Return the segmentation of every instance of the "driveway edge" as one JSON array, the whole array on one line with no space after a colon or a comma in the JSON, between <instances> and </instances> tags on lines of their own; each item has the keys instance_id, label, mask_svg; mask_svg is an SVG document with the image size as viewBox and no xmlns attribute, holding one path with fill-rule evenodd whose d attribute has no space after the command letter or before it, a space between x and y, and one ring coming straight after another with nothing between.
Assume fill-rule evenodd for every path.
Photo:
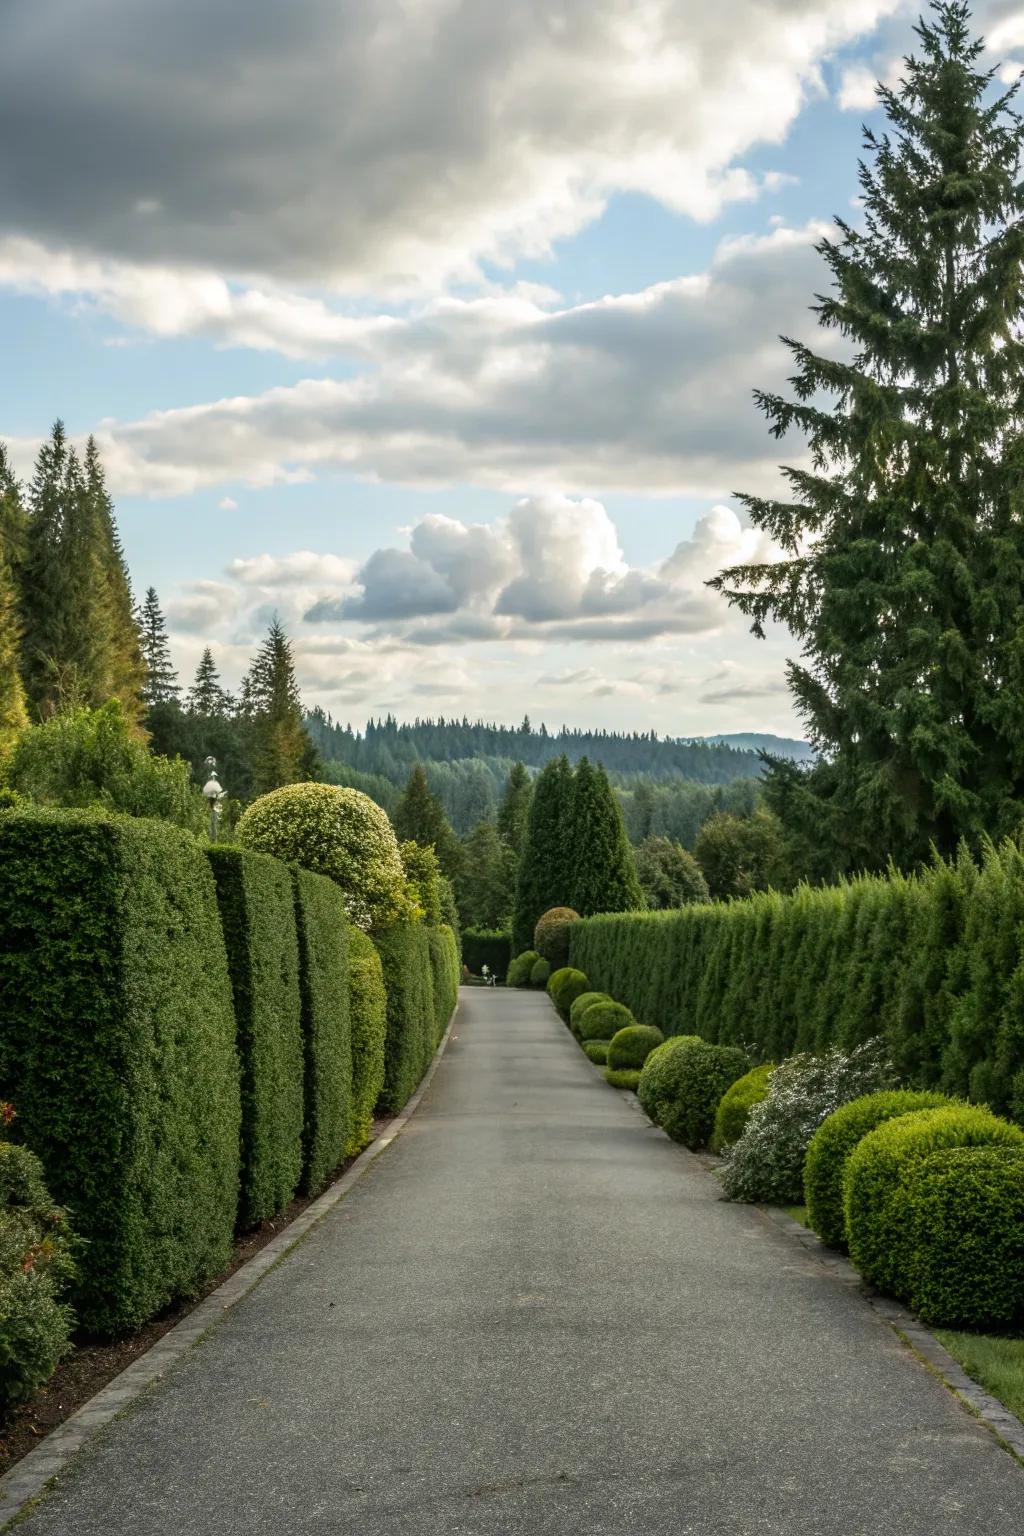
<instances>
[{"instance_id":1,"label":"driveway edge","mask_svg":"<svg viewBox=\"0 0 1024 1536\"><path fill-rule=\"evenodd\" d=\"M386 1131L357 1157L348 1170L264 1247L223 1282L160 1339L60 1425L0 1479L0 1529L7 1529L45 1490L93 1436L127 1408L198 1343L206 1333L339 1204L388 1146L396 1139L418 1107L448 1045L459 1010L458 1002L424 1077L402 1112L388 1123Z\"/></svg>"}]
</instances>

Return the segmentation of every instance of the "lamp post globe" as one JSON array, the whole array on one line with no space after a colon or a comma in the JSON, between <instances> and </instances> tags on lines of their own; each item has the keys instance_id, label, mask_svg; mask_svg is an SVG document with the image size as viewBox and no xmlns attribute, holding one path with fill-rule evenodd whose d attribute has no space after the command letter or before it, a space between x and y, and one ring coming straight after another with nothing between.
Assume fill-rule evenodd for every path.
<instances>
[{"instance_id":1,"label":"lamp post globe","mask_svg":"<svg viewBox=\"0 0 1024 1536\"><path fill-rule=\"evenodd\" d=\"M209 755L205 760L204 765L209 775L207 782L204 784L202 792L208 803L210 816L210 825L209 834L211 842L216 841L218 825L220 803L226 793L219 781L216 768L216 759Z\"/></svg>"}]
</instances>

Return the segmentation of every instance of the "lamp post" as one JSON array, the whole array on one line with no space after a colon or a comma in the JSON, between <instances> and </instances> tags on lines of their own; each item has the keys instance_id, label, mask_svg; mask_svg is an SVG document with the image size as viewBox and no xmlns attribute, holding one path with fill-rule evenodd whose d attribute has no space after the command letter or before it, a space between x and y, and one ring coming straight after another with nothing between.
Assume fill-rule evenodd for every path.
<instances>
[{"instance_id":1,"label":"lamp post","mask_svg":"<svg viewBox=\"0 0 1024 1536\"><path fill-rule=\"evenodd\" d=\"M208 803L210 816L210 827L209 834L211 842L215 842L217 837L220 802L226 794L217 777L216 762L214 756L208 756L203 764L209 773L209 777L203 788L202 792Z\"/></svg>"}]
</instances>

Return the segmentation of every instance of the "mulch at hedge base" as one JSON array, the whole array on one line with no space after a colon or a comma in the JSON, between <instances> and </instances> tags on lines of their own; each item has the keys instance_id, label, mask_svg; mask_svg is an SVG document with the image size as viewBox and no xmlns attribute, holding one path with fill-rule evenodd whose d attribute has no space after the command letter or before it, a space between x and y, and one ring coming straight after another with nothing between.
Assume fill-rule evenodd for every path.
<instances>
[{"instance_id":1,"label":"mulch at hedge base","mask_svg":"<svg viewBox=\"0 0 1024 1536\"><path fill-rule=\"evenodd\" d=\"M76 1336L74 1351L32 1400L15 1408L0 1420L0 1476L10 1470L20 1459L161 1338L206 1297L269 1242L325 1191L293 1199L283 1212L236 1240L231 1265L196 1297L167 1309L138 1331L113 1342L98 1342L86 1336ZM371 1141L376 1140L390 1122L391 1116L374 1121ZM339 1167L325 1188L331 1187L356 1159L349 1158Z\"/></svg>"}]
</instances>

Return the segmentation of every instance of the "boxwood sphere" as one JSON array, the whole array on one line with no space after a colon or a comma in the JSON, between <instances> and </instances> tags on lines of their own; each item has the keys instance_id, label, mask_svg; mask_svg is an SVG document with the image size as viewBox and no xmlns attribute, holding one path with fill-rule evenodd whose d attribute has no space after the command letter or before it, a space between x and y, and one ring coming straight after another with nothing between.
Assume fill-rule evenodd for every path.
<instances>
[{"instance_id":1,"label":"boxwood sphere","mask_svg":"<svg viewBox=\"0 0 1024 1536\"><path fill-rule=\"evenodd\" d=\"M580 914L568 907L555 907L545 912L537 921L534 932L534 948L556 968L568 966L570 931L572 923L579 921Z\"/></svg>"},{"instance_id":2,"label":"boxwood sphere","mask_svg":"<svg viewBox=\"0 0 1024 1536\"><path fill-rule=\"evenodd\" d=\"M847 1161L844 1179L844 1206L848 1244L852 1260L864 1278L878 1289L907 1300L912 1284L913 1238L906 1185L915 1165L934 1152L954 1147L981 1146L1024 1146L1024 1131L981 1106L968 1105L917 1111L882 1123L859 1142Z\"/></svg>"},{"instance_id":3,"label":"boxwood sphere","mask_svg":"<svg viewBox=\"0 0 1024 1536\"><path fill-rule=\"evenodd\" d=\"M838 1248L846 1246L846 1233L843 1193L843 1178L848 1159L862 1138L886 1121L915 1111L939 1108L956 1103L947 1096L937 1092L903 1090L882 1092L866 1095L841 1106L826 1118L811 1139L804 1164L804 1190L810 1226L826 1244Z\"/></svg>"},{"instance_id":4,"label":"boxwood sphere","mask_svg":"<svg viewBox=\"0 0 1024 1536\"><path fill-rule=\"evenodd\" d=\"M549 995L563 1018L567 1018L576 999L588 992L589 982L583 972L571 967L564 967L554 971L547 984Z\"/></svg>"},{"instance_id":5,"label":"boxwood sphere","mask_svg":"<svg viewBox=\"0 0 1024 1536\"><path fill-rule=\"evenodd\" d=\"M608 1041L600 1039L594 1039L583 1042L583 1050L590 1060L596 1064L601 1065L605 1064L607 1056Z\"/></svg>"},{"instance_id":6,"label":"boxwood sphere","mask_svg":"<svg viewBox=\"0 0 1024 1536\"><path fill-rule=\"evenodd\" d=\"M715 1152L734 1144L742 1136L752 1107L767 1097L769 1080L774 1068L774 1063L765 1063L752 1069L734 1082L724 1093L717 1108L711 1144Z\"/></svg>"},{"instance_id":7,"label":"boxwood sphere","mask_svg":"<svg viewBox=\"0 0 1024 1536\"><path fill-rule=\"evenodd\" d=\"M608 1056L608 1066L613 1069L641 1069L653 1049L665 1042L660 1030L652 1026L633 1024L619 1030L609 1043Z\"/></svg>"},{"instance_id":8,"label":"boxwood sphere","mask_svg":"<svg viewBox=\"0 0 1024 1536\"><path fill-rule=\"evenodd\" d=\"M544 957L539 957L532 965L529 976L530 986L537 988L546 987L551 973L550 963Z\"/></svg>"},{"instance_id":9,"label":"boxwood sphere","mask_svg":"<svg viewBox=\"0 0 1024 1536\"><path fill-rule=\"evenodd\" d=\"M594 1003L612 1001L607 993L592 991L583 993L571 1004L569 1021L571 1028L575 1034L579 1034L579 1026L584 1012Z\"/></svg>"},{"instance_id":10,"label":"boxwood sphere","mask_svg":"<svg viewBox=\"0 0 1024 1536\"><path fill-rule=\"evenodd\" d=\"M351 788L311 783L286 785L255 800L242 815L235 830L238 843L331 878L341 888L349 917L364 929L384 926L411 913L405 875L397 839L386 813L362 792Z\"/></svg>"},{"instance_id":11,"label":"boxwood sphere","mask_svg":"<svg viewBox=\"0 0 1024 1536\"><path fill-rule=\"evenodd\" d=\"M510 963L506 978L506 985L513 987L524 987L529 985L533 967L541 957L534 950L527 950L515 957Z\"/></svg>"},{"instance_id":12,"label":"boxwood sphere","mask_svg":"<svg viewBox=\"0 0 1024 1536\"><path fill-rule=\"evenodd\" d=\"M630 1090L635 1092L639 1082L640 1070L633 1068L623 1068L615 1069L607 1066L605 1073L605 1079L612 1086L621 1090Z\"/></svg>"},{"instance_id":13,"label":"boxwood sphere","mask_svg":"<svg viewBox=\"0 0 1024 1536\"><path fill-rule=\"evenodd\" d=\"M935 1326L992 1331L1018 1329L1024 1322L1024 1147L971 1147L938 1151L919 1161L909 1173L906 1186L913 1245L910 1300L924 1321Z\"/></svg>"},{"instance_id":14,"label":"boxwood sphere","mask_svg":"<svg viewBox=\"0 0 1024 1536\"><path fill-rule=\"evenodd\" d=\"M595 1040L610 1041L619 1030L636 1022L630 1010L620 1003L609 1001L594 1004L587 1009L580 1022L579 1033L581 1040L585 1042Z\"/></svg>"},{"instance_id":15,"label":"boxwood sphere","mask_svg":"<svg viewBox=\"0 0 1024 1536\"><path fill-rule=\"evenodd\" d=\"M749 1070L749 1059L739 1047L701 1042L686 1051L675 1053L668 1073L659 1123L671 1138L694 1150L706 1146L713 1132L716 1110L726 1089Z\"/></svg>"},{"instance_id":16,"label":"boxwood sphere","mask_svg":"<svg viewBox=\"0 0 1024 1536\"><path fill-rule=\"evenodd\" d=\"M673 1078L673 1065L676 1055L703 1043L701 1037L694 1035L674 1035L654 1049L645 1061L637 1091L642 1108L656 1125L661 1123L661 1113L670 1091Z\"/></svg>"}]
</instances>

